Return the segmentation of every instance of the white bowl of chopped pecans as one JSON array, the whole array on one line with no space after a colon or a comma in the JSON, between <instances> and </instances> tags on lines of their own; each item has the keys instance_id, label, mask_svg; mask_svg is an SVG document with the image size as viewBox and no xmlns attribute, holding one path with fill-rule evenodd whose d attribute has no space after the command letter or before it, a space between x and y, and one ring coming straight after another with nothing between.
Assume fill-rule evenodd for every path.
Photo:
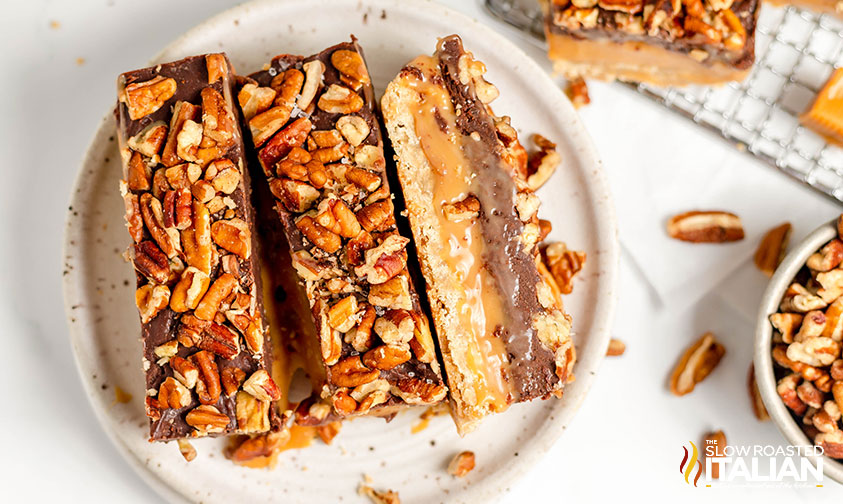
<instances>
[{"instance_id":1,"label":"white bowl of chopped pecans","mask_svg":"<svg viewBox=\"0 0 843 504\"><path fill-rule=\"evenodd\" d=\"M843 333L843 236L843 216L817 229L791 251L776 269L764 295L758 315L755 337L754 369L757 387L769 415L788 442L797 447L822 446L824 455L807 456L815 466L821 457L823 474L843 484L843 431L840 427L843 404L843 360L841 356L841 337Z\"/></svg>"}]
</instances>

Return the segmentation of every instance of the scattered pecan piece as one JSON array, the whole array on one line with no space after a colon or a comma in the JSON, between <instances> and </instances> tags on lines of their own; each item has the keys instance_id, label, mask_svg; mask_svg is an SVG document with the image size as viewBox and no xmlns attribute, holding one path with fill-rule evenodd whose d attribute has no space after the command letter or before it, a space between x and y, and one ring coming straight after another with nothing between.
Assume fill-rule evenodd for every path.
<instances>
[{"instance_id":1,"label":"scattered pecan piece","mask_svg":"<svg viewBox=\"0 0 843 504\"><path fill-rule=\"evenodd\" d=\"M321 440L326 444L330 445L333 439L338 435L340 431L342 426L341 422L336 421L323 425L317 427L317 433Z\"/></svg>"},{"instance_id":2,"label":"scattered pecan piece","mask_svg":"<svg viewBox=\"0 0 843 504\"><path fill-rule=\"evenodd\" d=\"M541 247L541 253L544 263L553 277L562 294L570 294L573 289L573 277L584 267L586 259L586 252L574 251L568 249L565 243L559 242L555 242Z\"/></svg>"},{"instance_id":3,"label":"scattered pecan piece","mask_svg":"<svg viewBox=\"0 0 843 504\"><path fill-rule=\"evenodd\" d=\"M710 456L717 457L722 457L726 456L724 451L727 444L726 437L722 430L718 430L707 434L704 438L702 444L706 458ZM711 473L709 476L713 479L719 479L719 464L711 463Z\"/></svg>"},{"instance_id":4,"label":"scattered pecan piece","mask_svg":"<svg viewBox=\"0 0 843 504\"><path fill-rule=\"evenodd\" d=\"M717 365L725 354L725 348L717 341L712 333L707 332L685 351L672 373L670 381L670 389L672 393L678 396L686 395L694 390L695 386L707 377Z\"/></svg>"},{"instance_id":5,"label":"scattered pecan piece","mask_svg":"<svg viewBox=\"0 0 843 504\"><path fill-rule=\"evenodd\" d=\"M693 243L721 243L742 240L744 236L744 232L740 218L736 214L720 211L690 211L673 216L667 223L667 232L672 238Z\"/></svg>"},{"instance_id":6,"label":"scattered pecan piece","mask_svg":"<svg viewBox=\"0 0 843 504\"><path fill-rule=\"evenodd\" d=\"M606 355L609 356L619 356L624 354L626 347L625 343L618 339L612 338L610 340Z\"/></svg>"},{"instance_id":7,"label":"scattered pecan piece","mask_svg":"<svg viewBox=\"0 0 843 504\"><path fill-rule=\"evenodd\" d=\"M770 418L760 394L755 377L754 366L751 362L750 364L747 382L750 400L753 412L756 418L760 421L766 421Z\"/></svg>"},{"instance_id":8,"label":"scattered pecan piece","mask_svg":"<svg viewBox=\"0 0 843 504\"><path fill-rule=\"evenodd\" d=\"M767 276L771 276L777 268L784 256L788 245L791 232L791 223L785 223L770 230L762 239L754 256L754 262L758 269Z\"/></svg>"},{"instance_id":9,"label":"scattered pecan piece","mask_svg":"<svg viewBox=\"0 0 843 504\"><path fill-rule=\"evenodd\" d=\"M190 442L184 439L177 440L180 453L188 463L196 458L197 452Z\"/></svg>"},{"instance_id":10,"label":"scattered pecan piece","mask_svg":"<svg viewBox=\"0 0 843 504\"><path fill-rule=\"evenodd\" d=\"M575 108L578 109L590 103L590 99L586 82L580 77L579 77L569 81L565 91L566 94Z\"/></svg>"},{"instance_id":11,"label":"scattered pecan piece","mask_svg":"<svg viewBox=\"0 0 843 504\"><path fill-rule=\"evenodd\" d=\"M463 451L454 456L447 466L448 473L455 477L463 478L475 468L475 454L471 451Z\"/></svg>"},{"instance_id":12,"label":"scattered pecan piece","mask_svg":"<svg viewBox=\"0 0 843 504\"><path fill-rule=\"evenodd\" d=\"M527 185L531 190L536 191L547 182L561 161L561 157L556 150L556 144L551 142L541 135L535 134L532 141L538 146L540 150L529 155L527 165Z\"/></svg>"}]
</instances>

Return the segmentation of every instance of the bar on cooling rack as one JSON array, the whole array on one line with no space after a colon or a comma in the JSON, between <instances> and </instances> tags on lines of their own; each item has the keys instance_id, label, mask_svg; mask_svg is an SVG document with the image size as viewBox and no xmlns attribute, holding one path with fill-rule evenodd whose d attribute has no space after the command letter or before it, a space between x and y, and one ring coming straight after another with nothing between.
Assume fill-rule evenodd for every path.
<instances>
[{"instance_id":1,"label":"bar on cooling rack","mask_svg":"<svg viewBox=\"0 0 843 504\"><path fill-rule=\"evenodd\" d=\"M136 303L141 317L144 369L146 376L146 412L150 420L150 440L163 441L187 437L264 432L278 427L279 419L273 402L281 395L271 375L271 344L265 328L250 196L250 179L245 167L243 142L233 101L233 73L225 54L207 54L121 74L118 80L117 126L124 171L120 187L125 204L127 225L133 242L130 253L137 277Z\"/></svg>"},{"instance_id":2,"label":"bar on cooling rack","mask_svg":"<svg viewBox=\"0 0 843 504\"><path fill-rule=\"evenodd\" d=\"M390 188L386 176L380 127L373 111L373 89L359 44L353 39L310 57L283 55L275 57L267 67L242 81L237 96L283 229L284 247L290 247L287 260L273 264L274 274L286 291L285 309L296 313L298 336L293 348L303 357L319 401L308 401L310 411L297 415L302 423L318 422L329 414L345 417L368 414L387 416L410 404L432 404L442 401L447 391L441 375L429 326L407 267L409 239L398 233Z\"/></svg>"},{"instance_id":3,"label":"bar on cooling rack","mask_svg":"<svg viewBox=\"0 0 843 504\"><path fill-rule=\"evenodd\" d=\"M843 147L843 68L837 68L820 91L812 104L800 117L802 124L828 140Z\"/></svg>"},{"instance_id":4,"label":"bar on cooling rack","mask_svg":"<svg viewBox=\"0 0 843 504\"><path fill-rule=\"evenodd\" d=\"M550 55L556 71L570 78L578 77L648 83L659 86L695 84L713 84L744 80L753 64L755 31L760 0L542 0L545 16L545 31Z\"/></svg>"},{"instance_id":5,"label":"bar on cooling rack","mask_svg":"<svg viewBox=\"0 0 843 504\"><path fill-rule=\"evenodd\" d=\"M485 415L506 410L510 404L561 393L575 359L570 334L570 317L563 312L561 300L537 269L537 244L541 234L536 214L540 203L527 182L526 154L507 118L494 117L488 103L498 96L498 90L484 79L485 66L463 49L461 38L455 35L441 39L433 56L421 56L407 64L388 86L381 103L388 135L396 154L397 169L427 291L451 395L453 415L461 435L473 429Z\"/></svg>"}]
</instances>

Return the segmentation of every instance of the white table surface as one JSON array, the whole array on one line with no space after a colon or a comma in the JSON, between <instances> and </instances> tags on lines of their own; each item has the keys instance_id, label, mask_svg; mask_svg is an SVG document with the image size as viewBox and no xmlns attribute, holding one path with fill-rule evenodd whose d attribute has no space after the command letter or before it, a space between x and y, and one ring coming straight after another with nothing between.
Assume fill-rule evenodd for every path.
<instances>
[{"instance_id":1,"label":"white table surface","mask_svg":"<svg viewBox=\"0 0 843 504\"><path fill-rule=\"evenodd\" d=\"M85 148L102 115L113 104L113 79L121 71L140 65L183 31L231 4L223 0L160 1L76 0L72 2L36 0L7 4L0 21L3 79L0 88L0 150L3 154L0 187L0 314L3 349L0 365L6 413L0 416L0 445L4 450L0 471L5 502L87 501L154 502L161 500L132 471L104 435L84 395L71 354L60 289L62 236L70 188ZM827 480L823 489L689 488L677 474L684 443L698 441L706 430L723 428L732 444L783 444L773 424L756 422L750 410L744 382L751 357L752 318L765 283L744 254L735 255L732 274L709 292L688 291L689 303L678 296L663 301L629 253L623 255L615 333L628 344L625 356L604 362L588 399L563 437L531 474L513 486L501 501L515 504L535 498L551 502L591 502L650 497L652 501L768 499L772 502L821 502L840 497L843 487ZM640 170L688 171L688 181L714 167L731 166L747 175L770 177L762 195L747 186L737 193L753 202L753 222L779 223L763 216L789 205L811 204L817 214L794 222L796 239L841 211L833 204L618 86L592 84L592 104L581 113L594 138L614 189L624 247L634 244L636 228L663 225L641 219L641 198L626 183ZM714 374L690 396L675 399L666 389L667 375L682 348L707 329L716 332L729 352ZM513 32L489 19L473 0L445 2L518 38ZM654 155L665 142L687 146L688 157L667 159ZM664 124L658 135L633 130L642 120ZM521 45L536 59L543 55L522 41ZM683 176L673 182L682 188Z\"/></svg>"}]
</instances>

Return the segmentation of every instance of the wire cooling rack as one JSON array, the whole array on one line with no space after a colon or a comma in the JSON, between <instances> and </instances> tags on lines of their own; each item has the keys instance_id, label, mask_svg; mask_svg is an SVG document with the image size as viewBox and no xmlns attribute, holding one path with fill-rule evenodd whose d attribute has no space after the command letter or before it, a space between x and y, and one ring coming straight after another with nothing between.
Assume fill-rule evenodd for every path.
<instances>
[{"instance_id":1,"label":"wire cooling rack","mask_svg":"<svg viewBox=\"0 0 843 504\"><path fill-rule=\"evenodd\" d=\"M797 117L808 107L836 67L843 66L843 22L829 16L791 7L777 8L763 4L756 31L756 64L745 81L717 87L690 86L681 88L659 88L641 84L626 84L631 88L724 138L736 147L760 159L829 197L843 202L843 149L829 144L820 136L801 126ZM497 17L534 37L543 44L544 38L542 15L538 0L484 0L487 9Z\"/></svg>"}]
</instances>

